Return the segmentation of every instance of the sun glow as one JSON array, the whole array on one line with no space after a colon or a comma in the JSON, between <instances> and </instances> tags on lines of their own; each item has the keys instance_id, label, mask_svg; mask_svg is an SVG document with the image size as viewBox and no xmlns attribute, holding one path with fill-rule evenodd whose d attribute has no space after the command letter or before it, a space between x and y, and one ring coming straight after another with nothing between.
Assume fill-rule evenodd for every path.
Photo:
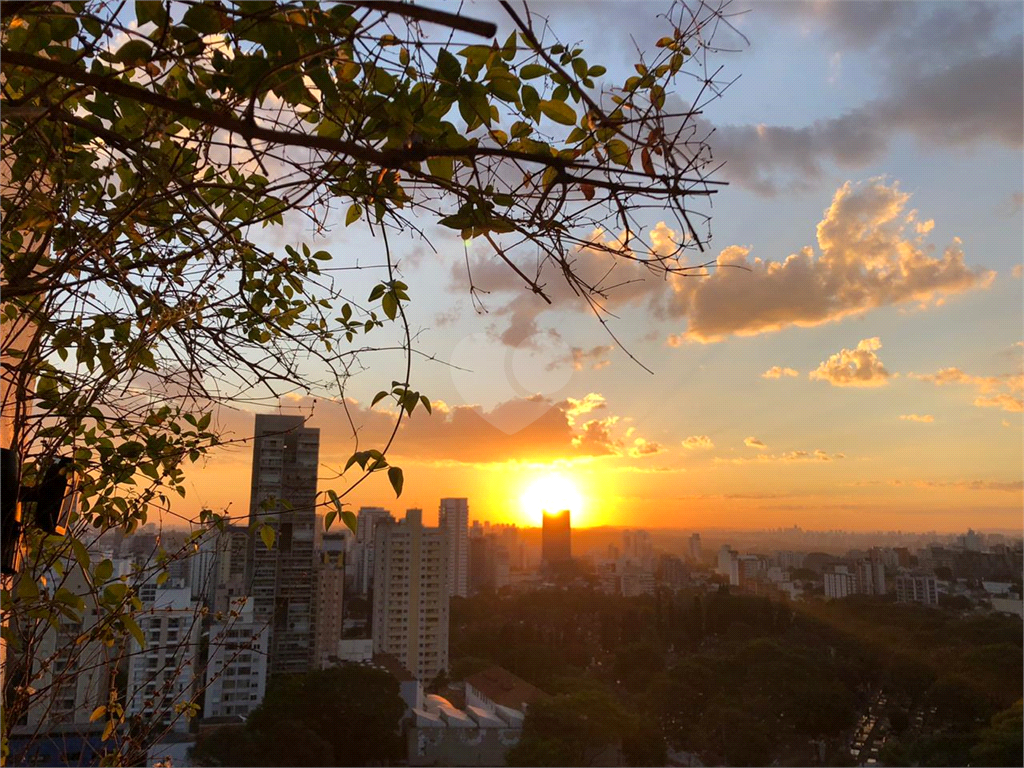
<instances>
[{"instance_id":1,"label":"sun glow","mask_svg":"<svg viewBox=\"0 0 1024 768\"><path fill-rule=\"evenodd\" d=\"M566 509L570 510L574 527L582 517L583 509L583 497L574 482L562 475L552 474L537 478L526 488L521 497L522 513L531 524L540 525L543 511L556 512Z\"/></svg>"}]
</instances>

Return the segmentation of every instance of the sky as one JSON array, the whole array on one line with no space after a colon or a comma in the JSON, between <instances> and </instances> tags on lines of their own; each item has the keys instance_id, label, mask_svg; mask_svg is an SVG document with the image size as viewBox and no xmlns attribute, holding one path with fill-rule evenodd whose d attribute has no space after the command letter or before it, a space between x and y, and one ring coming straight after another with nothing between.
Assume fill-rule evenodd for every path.
<instances>
[{"instance_id":1,"label":"sky","mask_svg":"<svg viewBox=\"0 0 1024 768\"><path fill-rule=\"evenodd\" d=\"M469 497L471 518L536 526L540 511L521 500L533 483L558 475L582 496L573 525L766 528L795 525L814 529L905 530L1021 529L1024 386L1022 331L1022 140L1024 133L1022 6L1010 3L735 2L729 7L740 36L722 33L715 61L734 84L702 114L726 186L713 201L709 258L720 265L698 280L647 279L611 293L609 326L627 353L553 274L545 275L556 302L548 308L477 242L466 246L450 231L428 229L432 247L410 237L392 243L413 300L407 308L423 356L414 360L413 386L431 397L433 416L418 411L402 427L389 457L405 472L405 491L397 500L384 477L376 475L345 498L352 506L421 507L430 522L443 496ZM381 353L349 382L345 401L293 396L279 403L283 412L307 414L321 433L321 491L349 485L338 473L355 446L347 417L359 425L359 447L378 447L395 418L385 407L368 408L374 393L402 375L400 359ZM530 4L566 42L577 41L614 76L635 62L634 45L650 47L661 35L662 2ZM174 510L191 517L201 505L247 515L252 448L217 451L188 471L188 495ZM268 244L309 241L347 261L380 262L381 242L339 221L317 236L292 219ZM217 423L238 438L252 433L252 413L221 411ZM511 29L495 5L466 3L463 13L497 21L501 41ZM653 211L647 224L653 241L680 237ZM470 301L467 262L483 295L483 312ZM381 278L369 270L352 277L355 294ZM600 268L600 256L584 253L580 264Z\"/></svg>"}]
</instances>

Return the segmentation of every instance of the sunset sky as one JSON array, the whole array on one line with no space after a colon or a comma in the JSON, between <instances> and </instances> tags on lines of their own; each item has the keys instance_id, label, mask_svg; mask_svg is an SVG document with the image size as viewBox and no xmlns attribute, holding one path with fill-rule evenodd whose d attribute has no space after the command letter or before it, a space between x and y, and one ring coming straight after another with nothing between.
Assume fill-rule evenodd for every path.
<instances>
[{"instance_id":1,"label":"sunset sky","mask_svg":"<svg viewBox=\"0 0 1024 768\"><path fill-rule=\"evenodd\" d=\"M553 272L543 276L557 302L549 308L480 244L464 245L451 230L427 228L436 252L412 237L393 243L413 299L407 310L425 357L414 361L413 384L435 403L433 417L418 411L402 429L390 459L405 470L405 493L396 501L385 477L374 477L346 499L355 506L422 507L431 521L442 496L467 496L473 518L537 525L519 501L532 481L553 473L571 480L584 498L573 525L760 528L794 524L817 529L951 530L1021 528L1022 490L1022 135L1022 7L1014 3L736 3L731 11L751 10L734 21L751 42L722 34L741 50L716 57L736 82L702 117L717 129L711 142L729 185L714 198L710 258L750 269L719 269L698 280L645 279L610 294L610 328L653 375L631 360ZM621 76L635 60L632 40L648 49L660 35L661 3L554 3L531 4L566 41L580 40L590 60ZM174 509L191 516L201 504L247 514L251 448L217 452L190 472L190 493ZM382 406L367 410L373 394L403 376L398 358L379 354L349 383L349 406L364 448L377 447L395 417ZM320 397L309 424L321 428L321 490L346 486L334 476L354 447L343 406ZM381 246L364 231L338 222L318 243L346 262L379 263ZM220 412L218 420L237 437L252 432L252 414ZM497 21L502 40L510 29L495 6L469 3L463 12ZM647 234L656 245L679 237L652 211ZM369 269L354 276L350 294L362 299L382 273ZM270 244L313 239L295 219ZM467 258L484 302L487 314L475 311L468 292ZM310 412L312 400L295 396L282 403L290 413ZM606 256L580 253L581 268L598 270ZM622 266L622 279L646 276L641 268Z\"/></svg>"}]
</instances>

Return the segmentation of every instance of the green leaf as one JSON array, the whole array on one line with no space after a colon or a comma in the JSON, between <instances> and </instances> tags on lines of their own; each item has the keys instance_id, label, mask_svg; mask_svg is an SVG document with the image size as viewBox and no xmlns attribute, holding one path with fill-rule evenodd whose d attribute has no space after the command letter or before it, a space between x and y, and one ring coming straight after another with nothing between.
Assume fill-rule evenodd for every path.
<instances>
[{"instance_id":1,"label":"green leaf","mask_svg":"<svg viewBox=\"0 0 1024 768\"><path fill-rule=\"evenodd\" d=\"M109 581L113 574L113 564L110 559L105 559L95 567L94 578L96 584L103 584L108 581Z\"/></svg>"},{"instance_id":2,"label":"green leaf","mask_svg":"<svg viewBox=\"0 0 1024 768\"><path fill-rule=\"evenodd\" d=\"M268 524L263 524L260 528L259 534L262 541L268 550L274 549L273 548L276 536L275 530Z\"/></svg>"},{"instance_id":3,"label":"green leaf","mask_svg":"<svg viewBox=\"0 0 1024 768\"><path fill-rule=\"evenodd\" d=\"M429 398L425 395L421 395L420 398L423 406L430 415L432 413L432 409L431 404Z\"/></svg>"},{"instance_id":4,"label":"green leaf","mask_svg":"<svg viewBox=\"0 0 1024 768\"><path fill-rule=\"evenodd\" d=\"M454 165L453 158L449 156L442 156L438 157L431 157L427 159L427 165L430 172L433 176L449 181L452 179L454 172Z\"/></svg>"},{"instance_id":5,"label":"green leaf","mask_svg":"<svg viewBox=\"0 0 1024 768\"><path fill-rule=\"evenodd\" d=\"M163 25L166 19L166 12L164 9L163 2L157 2L153 0L137 0L135 4L135 10L136 16L139 26L151 22L159 27Z\"/></svg>"},{"instance_id":6,"label":"green leaf","mask_svg":"<svg viewBox=\"0 0 1024 768\"><path fill-rule=\"evenodd\" d=\"M19 599L28 600L32 600L38 597L39 593L38 587L34 579L30 573L23 573L19 579L15 590L15 594Z\"/></svg>"},{"instance_id":7,"label":"green leaf","mask_svg":"<svg viewBox=\"0 0 1024 768\"><path fill-rule=\"evenodd\" d=\"M345 224L346 227L357 221L360 217L362 213L362 207L357 203L350 206L346 215Z\"/></svg>"},{"instance_id":8,"label":"green leaf","mask_svg":"<svg viewBox=\"0 0 1024 768\"><path fill-rule=\"evenodd\" d=\"M388 392L382 390L376 394L372 400L371 404L371 408L376 405L379 401L388 395Z\"/></svg>"},{"instance_id":9,"label":"green leaf","mask_svg":"<svg viewBox=\"0 0 1024 768\"><path fill-rule=\"evenodd\" d=\"M388 469L388 477L391 484L396 493L396 498L401 496L404 483L404 478L402 469L398 467L393 466Z\"/></svg>"},{"instance_id":10,"label":"green leaf","mask_svg":"<svg viewBox=\"0 0 1024 768\"><path fill-rule=\"evenodd\" d=\"M613 139L605 145L607 151L610 159L614 162L620 165L628 165L631 159L631 155L628 147L624 141L617 139Z\"/></svg>"},{"instance_id":11,"label":"green leaf","mask_svg":"<svg viewBox=\"0 0 1024 768\"><path fill-rule=\"evenodd\" d=\"M152 52L152 48L145 40L135 39L124 44L117 52L116 57L119 62L130 65L148 61Z\"/></svg>"},{"instance_id":12,"label":"green leaf","mask_svg":"<svg viewBox=\"0 0 1024 768\"><path fill-rule=\"evenodd\" d=\"M191 6L182 19L182 23L201 34L211 34L221 31L224 26L220 12L211 5L204 3L198 3Z\"/></svg>"},{"instance_id":13,"label":"green leaf","mask_svg":"<svg viewBox=\"0 0 1024 768\"><path fill-rule=\"evenodd\" d=\"M393 291L386 292L381 300L382 308L385 314L390 320L394 320L398 311L398 301Z\"/></svg>"},{"instance_id":14,"label":"green leaf","mask_svg":"<svg viewBox=\"0 0 1024 768\"><path fill-rule=\"evenodd\" d=\"M550 73L550 71L547 67L537 64L529 64L519 69L519 74L522 80L529 80L544 76Z\"/></svg>"},{"instance_id":15,"label":"green leaf","mask_svg":"<svg viewBox=\"0 0 1024 768\"><path fill-rule=\"evenodd\" d=\"M436 72L438 79L451 84L455 84L460 78L462 73L462 69L458 59L445 49L442 48L438 54Z\"/></svg>"},{"instance_id":16,"label":"green leaf","mask_svg":"<svg viewBox=\"0 0 1024 768\"><path fill-rule=\"evenodd\" d=\"M134 619L128 615L123 615L121 618L121 622L124 627L142 648L146 647L145 637L141 629Z\"/></svg>"},{"instance_id":17,"label":"green leaf","mask_svg":"<svg viewBox=\"0 0 1024 768\"><path fill-rule=\"evenodd\" d=\"M357 517L351 510L343 510L341 513L341 517L344 523L353 533L357 533Z\"/></svg>"},{"instance_id":18,"label":"green leaf","mask_svg":"<svg viewBox=\"0 0 1024 768\"><path fill-rule=\"evenodd\" d=\"M542 113L552 120L560 124L572 126L576 124L577 117L575 111L568 104L559 101L541 100L539 105Z\"/></svg>"}]
</instances>

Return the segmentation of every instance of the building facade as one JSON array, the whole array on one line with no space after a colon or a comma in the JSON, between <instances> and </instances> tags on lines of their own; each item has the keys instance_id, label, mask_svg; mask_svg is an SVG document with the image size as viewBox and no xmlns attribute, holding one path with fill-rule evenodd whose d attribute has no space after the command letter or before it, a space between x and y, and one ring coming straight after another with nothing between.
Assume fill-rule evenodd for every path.
<instances>
[{"instance_id":1,"label":"building facade","mask_svg":"<svg viewBox=\"0 0 1024 768\"><path fill-rule=\"evenodd\" d=\"M447 538L443 529L423 527L421 510L411 509L400 523L388 523L380 526L376 536L374 591L372 611L372 635L374 652L390 655L421 682L429 682L448 667L449 607L447 548Z\"/></svg>"},{"instance_id":2,"label":"building facade","mask_svg":"<svg viewBox=\"0 0 1024 768\"><path fill-rule=\"evenodd\" d=\"M895 582L897 601L902 603L915 602L930 605L938 605L938 597L937 580L933 575L923 574L903 574L896 577Z\"/></svg>"},{"instance_id":3,"label":"building facade","mask_svg":"<svg viewBox=\"0 0 1024 768\"><path fill-rule=\"evenodd\" d=\"M206 668L206 684L203 714L205 718L240 716L247 716L262 702L266 689L269 627L255 621L252 600L243 598L230 605L229 615L211 625L208 658Z\"/></svg>"},{"instance_id":4,"label":"building facade","mask_svg":"<svg viewBox=\"0 0 1024 768\"><path fill-rule=\"evenodd\" d=\"M275 673L300 673L310 670L313 659L313 650L316 572L315 537L319 429L305 427L302 416L260 414L256 416L251 492L250 519L254 532L249 543L248 573L255 620L270 626L269 668ZM266 524L274 530L274 545L268 549L258 532Z\"/></svg>"},{"instance_id":5,"label":"building facade","mask_svg":"<svg viewBox=\"0 0 1024 768\"><path fill-rule=\"evenodd\" d=\"M189 730L189 718L177 710L178 706L194 703L197 696L195 683L201 625L200 613L188 587L156 589L152 602L146 603L136 619L145 639L144 648L132 639L128 670L126 715L141 717L157 727L184 733Z\"/></svg>"},{"instance_id":6,"label":"building facade","mask_svg":"<svg viewBox=\"0 0 1024 768\"><path fill-rule=\"evenodd\" d=\"M445 498L440 500L439 515L439 526L448 538L448 582L449 596L467 597L469 577L469 511L468 500L464 498Z\"/></svg>"},{"instance_id":7,"label":"building facade","mask_svg":"<svg viewBox=\"0 0 1024 768\"><path fill-rule=\"evenodd\" d=\"M345 573L344 568L344 558L339 562L338 558L322 551L317 571L316 610L316 628L314 642L314 664L317 669L324 669L338 663L338 645L343 635L343 608Z\"/></svg>"},{"instance_id":8,"label":"building facade","mask_svg":"<svg viewBox=\"0 0 1024 768\"><path fill-rule=\"evenodd\" d=\"M543 512L542 535L542 565L549 566L565 563L571 561L571 514L569 510L563 510L557 513Z\"/></svg>"}]
</instances>

